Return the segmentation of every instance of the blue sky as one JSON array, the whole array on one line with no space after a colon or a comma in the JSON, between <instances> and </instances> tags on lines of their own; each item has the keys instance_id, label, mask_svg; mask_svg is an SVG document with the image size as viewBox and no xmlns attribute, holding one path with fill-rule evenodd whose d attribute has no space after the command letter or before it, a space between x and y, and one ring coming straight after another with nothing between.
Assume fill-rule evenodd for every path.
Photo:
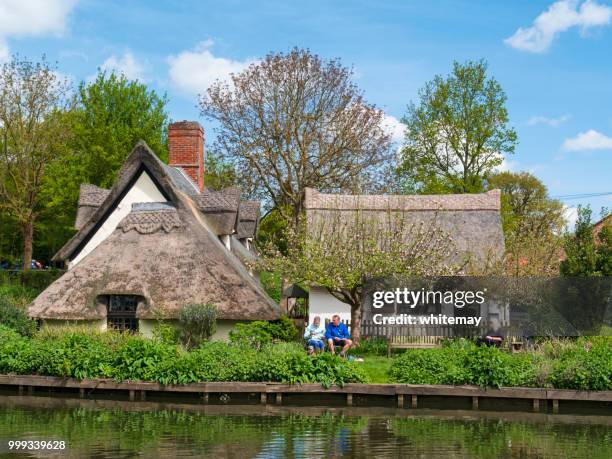
<instances>
[{"instance_id":1,"label":"blue sky","mask_svg":"<svg viewBox=\"0 0 612 459\"><path fill-rule=\"evenodd\" d=\"M505 168L531 171L544 181L553 196L612 192L612 0L511 1L305 1L204 1L0 0L0 60L16 52L35 60L45 53L50 60L58 61L59 71L77 81L92 77L98 67L113 68L140 79L170 98L169 111L172 119L200 119L210 140L214 135L211 125L198 117L197 96L216 78L222 78L271 51L288 51L292 46L306 47L326 58L337 57L355 70L355 81L365 92L367 99L386 111L390 128L399 136L401 129L397 122L421 86L435 75L449 73L453 60L487 59L490 71L507 93L511 123L519 133L517 152L504 163ZM569 206L589 202L598 213L601 206L612 207L612 195L566 201Z\"/></svg>"}]
</instances>

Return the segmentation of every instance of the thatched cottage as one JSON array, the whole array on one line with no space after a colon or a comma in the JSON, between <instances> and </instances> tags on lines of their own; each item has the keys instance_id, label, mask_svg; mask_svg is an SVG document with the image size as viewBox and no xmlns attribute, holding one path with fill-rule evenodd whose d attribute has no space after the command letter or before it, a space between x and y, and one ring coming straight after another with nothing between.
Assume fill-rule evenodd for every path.
<instances>
[{"instance_id":1,"label":"thatched cottage","mask_svg":"<svg viewBox=\"0 0 612 459\"><path fill-rule=\"evenodd\" d=\"M480 194L412 195L356 195L324 194L312 189L307 189L305 195L306 218L310 231L317 231L322 223L337 220L352 222L358 212L365 219L381 222L384 226L390 214L405 221L409 225L423 223L428 226L435 226L445 233L452 236L454 248L451 263L459 263L468 259L476 266L482 266L500 261L504 254L504 238L500 210L500 190L495 190ZM350 321L350 307L329 294L326 289L318 286L311 286L309 294L309 323L316 314L327 320L334 314L339 314L343 321ZM507 311L502 308L495 308L483 314L491 318L496 316L503 324L508 320Z\"/></svg>"},{"instance_id":2,"label":"thatched cottage","mask_svg":"<svg viewBox=\"0 0 612 459\"><path fill-rule=\"evenodd\" d=\"M168 133L169 165L164 164L142 141L133 149L119 173L117 181L109 191L92 185L82 185L75 225L78 231L54 257L55 262L64 262L68 270L36 298L29 308L29 314L47 324L74 322L91 324L102 329L109 327L135 330L149 336L157 319L176 320L183 305L191 303L212 303L218 306L219 315L217 336L224 337L236 321L271 320L279 318L279 308L268 296L244 264L244 260L253 256L251 244L256 232L259 218L259 201L240 201L240 190L232 188L217 192L206 189L204 181L204 141L202 128L196 121L170 124Z\"/></svg>"}]
</instances>

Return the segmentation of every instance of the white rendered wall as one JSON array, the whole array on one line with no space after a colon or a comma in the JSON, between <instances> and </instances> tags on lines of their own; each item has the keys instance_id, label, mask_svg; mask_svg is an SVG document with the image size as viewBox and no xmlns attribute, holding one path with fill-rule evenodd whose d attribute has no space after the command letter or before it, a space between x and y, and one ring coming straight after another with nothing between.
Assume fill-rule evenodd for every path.
<instances>
[{"instance_id":1,"label":"white rendered wall","mask_svg":"<svg viewBox=\"0 0 612 459\"><path fill-rule=\"evenodd\" d=\"M317 315L321 317L321 321L324 325L326 319L330 320L334 314L338 314L342 321L350 321L351 313L349 305L341 302L330 294L324 288L311 286L309 292L309 302L308 323L312 323L312 319Z\"/></svg>"},{"instance_id":2,"label":"white rendered wall","mask_svg":"<svg viewBox=\"0 0 612 459\"><path fill-rule=\"evenodd\" d=\"M69 269L74 266L109 236L114 231L121 220L130 213L133 203L156 202L168 202L150 177L146 172L142 172L140 176L115 209L108 217L79 253L68 264Z\"/></svg>"}]
</instances>

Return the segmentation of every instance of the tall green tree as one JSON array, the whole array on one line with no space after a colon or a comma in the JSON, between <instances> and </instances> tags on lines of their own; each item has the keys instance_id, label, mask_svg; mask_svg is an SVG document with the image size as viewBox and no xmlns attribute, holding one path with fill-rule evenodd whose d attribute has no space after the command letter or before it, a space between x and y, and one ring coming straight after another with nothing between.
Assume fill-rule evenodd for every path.
<instances>
[{"instance_id":1,"label":"tall green tree","mask_svg":"<svg viewBox=\"0 0 612 459\"><path fill-rule=\"evenodd\" d=\"M566 258L561 262L561 273L566 276L612 276L612 229L610 224L604 226L598 234L594 236L592 221L592 212L589 206L579 207L577 220L574 233L567 235L565 243ZM604 209L602 217L607 215Z\"/></svg>"},{"instance_id":2,"label":"tall green tree","mask_svg":"<svg viewBox=\"0 0 612 459\"><path fill-rule=\"evenodd\" d=\"M398 171L407 192L438 193L468 193L484 191L486 178L503 162L504 155L513 154L517 141L517 134L508 124L509 117L506 107L506 96L501 86L494 78L487 75L487 63L482 61L454 62L452 73L445 77L437 75L420 90L417 103L411 103L403 120L406 125L405 145L401 152L400 165Z\"/></svg>"},{"instance_id":3,"label":"tall green tree","mask_svg":"<svg viewBox=\"0 0 612 459\"><path fill-rule=\"evenodd\" d=\"M17 223L23 244L21 257L23 269L29 270L32 257L35 226L46 203L43 194L46 179L53 164L58 162L65 154L71 134L67 120L66 111L70 109L69 82L59 76L55 70L44 58L39 62L34 62L14 56L0 67L0 209Z\"/></svg>"},{"instance_id":4,"label":"tall green tree","mask_svg":"<svg viewBox=\"0 0 612 459\"><path fill-rule=\"evenodd\" d=\"M70 146L71 154L64 162L56 167L48 188L51 206L59 206L64 212L73 216L81 182L89 183L103 187L110 187L115 182L117 174L127 156L139 140L144 140L161 159L167 160L166 140L168 120L166 95L160 96L141 82L128 80L125 76L100 71L93 82L83 82L78 86L76 106L72 113L73 141Z\"/></svg>"},{"instance_id":5,"label":"tall green tree","mask_svg":"<svg viewBox=\"0 0 612 459\"><path fill-rule=\"evenodd\" d=\"M219 190L237 185L237 178L235 169L231 163L227 161L216 151L212 148L205 148L205 175L204 182L207 188L214 190Z\"/></svg>"},{"instance_id":6,"label":"tall green tree","mask_svg":"<svg viewBox=\"0 0 612 459\"><path fill-rule=\"evenodd\" d=\"M563 205L560 201L551 199L545 186L538 178L528 172L502 172L491 175L487 181L489 189L500 189L502 193L501 198L501 213L506 245L508 274L515 275L545 275L558 274L559 262L562 252L563 239L562 235L566 224Z\"/></svg>"}]
</instances>

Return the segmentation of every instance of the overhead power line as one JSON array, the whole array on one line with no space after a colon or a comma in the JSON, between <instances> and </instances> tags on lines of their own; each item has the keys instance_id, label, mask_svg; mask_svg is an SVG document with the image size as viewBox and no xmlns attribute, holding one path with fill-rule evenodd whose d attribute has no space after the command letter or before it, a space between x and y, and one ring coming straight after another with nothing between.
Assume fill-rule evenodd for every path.
<instances>
[{"instance_id":1,"label":"overhead power line","mask_svg":"<svg viewBox=\"0 0 612 459\"><path fill-rule=\"evenodd\" d=\"M590 193L574 194L564 195L552 196L552 198L562 200L568 200L581 199L597 197L612 195L612 192L602 192L598 193Z\"/></svg>"}]
</instances>

